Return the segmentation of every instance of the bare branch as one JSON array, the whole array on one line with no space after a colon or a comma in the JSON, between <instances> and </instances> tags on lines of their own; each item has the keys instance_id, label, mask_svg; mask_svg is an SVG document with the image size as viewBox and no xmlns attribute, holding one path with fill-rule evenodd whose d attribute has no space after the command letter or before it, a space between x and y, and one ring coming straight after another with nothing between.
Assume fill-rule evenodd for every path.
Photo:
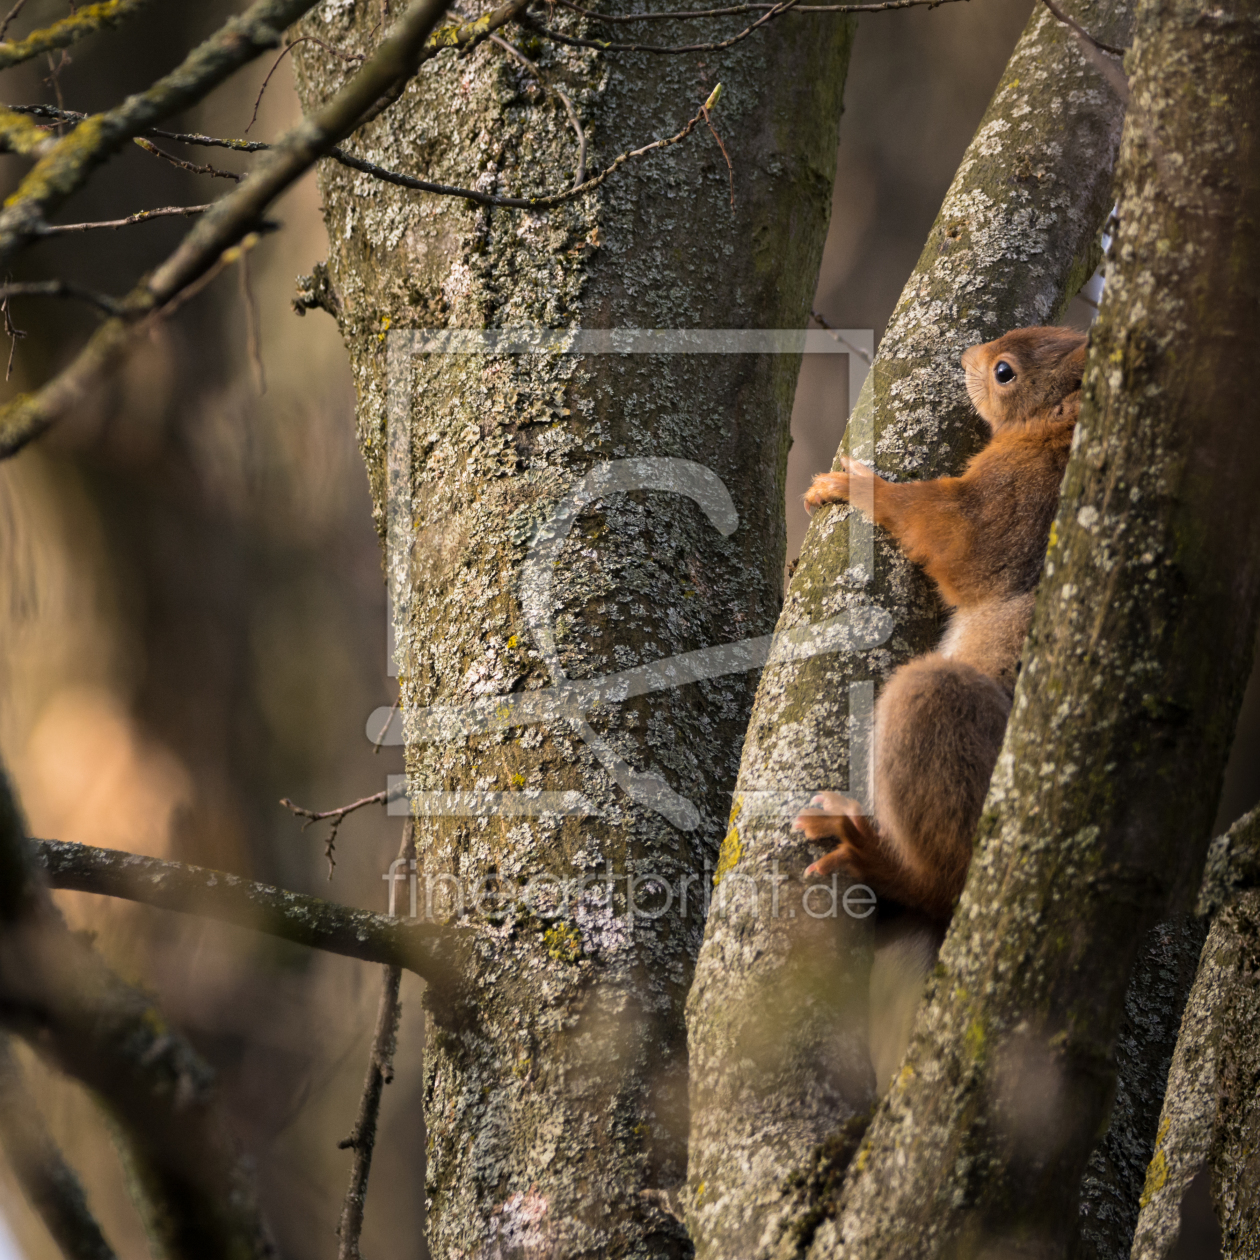
<instances>
[{"instance_id":1,"label":"bare branch","mask_svg":"<svg viewBox=\"0 0 1260 1260\"><path fill-rule=\"evenodd\" d=\"M401 970L398 966L386 966L383 973L381 994L367 1073L354 1128L350 1137L339 1143L339 1148L354 1150L354 1158L338 1230L340 1239L338 1260L360 1260L360 1243L368 1179L374 1150L381 1097L384 1085L391 1083L401 1009L399 998ZM414 820L407 818L398 854L400 861L415 858Z\"/></svg>"},{"instance_id":2,"label":"bare branch","mask_svg":"<svg viewBox=\"0 0 1260 1260\"><path fill-rule=\"evenodd\" d=\"M0 71L44 53L69 46L88 36L102 30L118 26L148 4L151 0L106 0L106 2L89 5L46 28L36 31L21 41L7 41L0 43ZM0 26L0 39L10 23L22 9L26 0L18 0Z\"/></svg>"},{"instance_id":3,"label":"bare branch","mask_svg":"<svg viewBox=\"0 0 1260 1260\"><path fill-rule=\"evenodd\" d=\"M703 107L675 134L621 154L597 175L564 192L528 197L499 196L473 189L430 182L392 171L355 157L340 149L334 150L327 155L343 165L370 175L382 181L415 190L465 198L478 204L495 207L527 209L542 209L558 205L592 191L629 160L659 149L667 148L686 139L704 118Z\"/></svg>"},{"instance_id":4,"label":"bare branch","mask_svg":"<svg viewBox=\"0 0 1260 1260\"><path fill-rule=\"evenodd\" d=\"M39 230L39 237L43 237L101 229L114 229L165 217L188 217L204 213L209 210L212 202L201 205L163 207L140 211L120 219L104 221L94 221L71 224L45 224Z\"/></svg>"},{"instance_id":5,"label":"bare branch","mask_svg":"<svg viewBox=\"0 0 1260 1260\"><path fill-rule=\"evenodd\" d=\"M117 1260L90 1210L81 1184L73 1169L67 1164L48 1131L38 1107L28 1090L21 1067L12 1051L7 1035L0 1034L0 1143L27 1198L68 1260Z\"/></svg>"},{"instance_id":6,"label":"bare branch","mask_svg":"<svg viewBox=\"0 0 1260 1260\"><path fill-rule=\"evenodd\" d=\"M10 283L0 286L0 301L19 296L33 296L67 298L88 302L108 314L117 314L120 304L109 296L69 282L54 279L46 281Z\"/></svg>"},{"instance_id":7,"label":"bare branch","mask_svg":"<svg viewBox=\"0 0 1260 1260\"><path fill-rule=\"evenodd\" d=\"M244 14L230 18L217 32L189 54L180 65L144 92L136 93L115 108L82 121L73 133L60 139L27 174L0 212L0 265L37 235L46 217L83 184L93 172L128 141L162 119L203 99L212 89L267 48L277 45L280 32L314 5L315 0L257 0Z\"/></svg>"},{"instance_id":8,"label":"bare branch","mask_svg":"<svg viewBox=\"0 0 1260 1260\"><path fill-rule=\"evenodd\" d=\"M16 0L16 2L0 24L0 41L3 41L7 32L8 28L25 6L28 0Z\"/></svg>"},{"instance_id":9,"label":"bare branch","mask_svg":"<svg viewBox=\"0 0 1260 1260\"><path fill-rule=\"evenodd\" d=\"M212 177L229 179L238 183L244 176L240 173L227 171L208 165L200 165L186 161L166 152L142 137L136 137L132 142L144 151L190 173L208 175Z\"/></svg>"},{"instance_id":10,"label":"bare branch","mask_svg":"<svg viewBox=\"0 0 1260 1260\"><path fill-rule=\"evenodd\" d=\"M708 10L679 10L659 12L639 12L623 15L604 14L582 6L570 0L554 0L561 6L603 23L617 23L664 20L695 20L768 11L778 7L773 3L749 3ZM876 3L829 5L802 4L792 12L806 14L878 12L924 6L932 8L952 0L883 0Z\"/></svg>"},{"instance_id":11,"label":"bare branch","mask_svg":"<svg viewBox=\"0 0 1260 1260\"><path fill-rule=\"evenodd\" d=\"M101 326L72 363L37 392L17 397L0 412L0 458L11 455L36 437L95 386L102 374L115 366L133 343L139 321L150 315L160 318L180 292L218 264L225 252L255 226L268 205L303 174L340 139L352 132L390 86L413 75L419 64L439 50L426 40L445 8L447 0L417 0L360 71L329 103L298 124L261 160L249 179L212 206L172 255L126 298L127 317L110 320ZM452 30L468 32L468 48L490 33L492 18L504 22L524 9L529 0L511 0L495 13ZM310 0L265 0L269 5L309 6ZM5 212L0 213L0 247L4 242ZM65 144L97 121L88 119Z\"/></svg>"},{"instance_id":12,"label":"bare branch","mask_svg":"<svg viewBox=\"0 0 1260 1260\"><path fill-rule=\"evenodd\" d=\"M326 811L313 811L297 805L288 798L281 798L280 804L295 814L308 820L303 825L303 831L317 821L331 819L331 828L326 842L325 855L328 862L328 880L332 879L335 866L335 842L339 827L347 815L369 805L388 803L389 795L388 791L384 791L359 799L345 806Z\"/></svg>"},{"instance_id":13,"label":"bare branch","mask_svg":"<svg viewBox=\"0 0 1260 1260\"><path fill-rule=\"evenodd\" d=\"M301 945L369 962L398 965L440 985L450 985L456 977L455 951L459 930L433 923L404 921L261 884L218 871L106 849L57 841L36 841L36 855L52 887L109 896L234 924Z\"/></svg>"},{"instance_id":14,"label":"bare branch","mask_svg":"<svg viewBox=\"0 0 1260 1260\"><path fill-rule=\"evenodd\" d=\"M881 3L824 6L803 4L800 0L783 0L776 4L754 4L734 7L728 10L713 10L703 15L764 11L759 19L743 30L725 40L686 45L666 46L633 43L617 43L571 37L531 20L521 20L521 24L545 37L570 46L591 48L606 52L644 52L660 54L678 54L725 49L747 38L770 21L788 12L842 14L889 11L924 6L932 8L955 0L885 0ZM612 20L570 4L566 6L602 20ZM621 20L633 20L651 15L631 15ZM663 17L681 16L675 13L657 15Z\"/></svg>"},{"instance_id":15,"label":"bare branch","mask_svg":"<svg viewBox=\"0 0 1260 1260\"><path fill-rule=\"evenodd\" d=\"M224 148L249 153L267 150L274 146L265 142L213 137L197 133L176 132L157 128L147 128L137 134L147 137L162 138L193 145ZM7 106L8 113L53 119L60 121L82 122L91 115L43 104ZM47 132L35 128L40 136L49 139ZM0 113L0 126L4 116Z\"/></svg>"},{"instance_id":16,"label":"bare branch","mask_svg":"<svg viewBox=\"0 0 1260 1260\"><path fill-rule=\"evenodd\" d=\"M24 1037L39 1054L95 1091L110 1111L126 1144L159 1253L184 1260L231 1256L241 1260L264 1260L271 1251L247 1174L222 1121L211 1071L186 1041L170 1028L150 997L116 976L81 935L70 932L51 903L8 780L0 771L0 1024Z\"/></svg>"}]
</instances>

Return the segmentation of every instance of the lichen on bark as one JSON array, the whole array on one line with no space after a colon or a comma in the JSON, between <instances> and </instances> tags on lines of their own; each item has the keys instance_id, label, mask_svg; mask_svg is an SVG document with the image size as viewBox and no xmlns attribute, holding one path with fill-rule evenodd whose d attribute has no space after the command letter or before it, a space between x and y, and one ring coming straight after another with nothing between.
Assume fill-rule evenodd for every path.
<instances>
[{"instance_id":1,"label":"lichen on bark","mask_svg":"<svg viewBox=\"0 0 1260 1260\"><path fill-rule=\"evenodd\" d=\"M1145 930L1158 918L1188 908L1199 880L1260 613L1260 523L1249 508L1260 467L1254 391L1231 366L1260 348L1260 180L1254 103L1260 98L1260 48L1255 0L1208 6L1188 0L1142 0L1130 59L1132 101L1119 167L1119 226L1083 384L1083 405L1003 750L993 779L970 874L902 1071L855 1164L838 1225L822 1227L817 1254L912 1257L968 1254L1060 1255L1074 1225L1080 1175L1109 1103L1124 990Z\"/></svg>"},{"instance_id":2,"label":"lichen on bark","mask_svg":"<svg viewBox=\"0 0 1260 1260\"><path fill-rule=\"evenodd\" d=\"M893 479L958 472L980 443L980 426L966 399L958 357L965 348L1015 327L1054 320L1084 279L1107 208L1122 117L1121 105L1063 28L1041 7L1032 16L939 213L917 268L904 289L849 426L849 448ZM741 909L710 919L689 1007L692 1084L689 1223L701 1256L796 1255L835 1206L818 1177L791 1174L874 1102L865 1035L866 935L862 922L769 916ZM877 531L872 546L851 548L847 509L831 507L813 521L776 630L780 635L846 612L881 609L895 627L890 640L866 652L843 651L769 668L763 675L743 751L730 844L732 873L767 890L781 880L780 904L801 906L800 872L816 854L787 826L817 789L843 789L858 778L850 763L852 687L879 681L940 633L940 610L925 578ZM1088 5L1082 19L1104 39L1123 39L1130 9L1123 2Z\"/></svg>"},{"instance_id":3,"label":"lichen on bark","mask_svg":"<svg viewBox=\"0 0 1260 1260\"><path fill-rule=\"evenodd\" d=\"M421 874L510 889L539 874L588 883L554 919L522 912L466 916L477 934L463 1000L434 1007L427 1058L431 1244L438 1255L684 1256L691 1248L677 1208L687 1141L686 1059L682 1009L702 928L704 886L717 856L753 684L745 673L604 705L586 716L592 731L636 772L652 771L694 804L699 824L684 831L623 793L568 719L424 742L421 710L551 685L555 680L522 604L520 576L540 526L593 467L642 456L694 461L721 478L738 512L738 527L725 537L690 498L656 489L606 495L579 512L553 571L555 663L577 680L770 631L781 600L783 479L797 356L404 355L405 488L415 531L398 634L412 791L573 791L590 805L589 816L421 818L417 830ZM734 164L734 210L723 155L702 128L686 143L625 168L594 193L545 213L491 210L391 188L326 163L320 178L331 245L327 271L358 388L358 428L382 536L388 534L389 334L426 327L803 328L808 314L829 210L840 99L853 28L847 19L790 16L718 59L610 58L507 33L573 100L591 143L589 167L681 126L720 77L726 88L715 120ZM516 194L555 190L572 181L576 148L565 117L521 64L487 44L464 61L442 52L397 103L354 141L356 154L426 178ZM376 4L323 4L306 28L344 50L362 47L380 13ZM651 875L691 895L657 920L626 915L624 877ZM321 99L344 71L315 44L296 50L304 100ZM622 884L607 903L597 881L609 867ZM580 33L580 18L558 11L548 21Z\"/></svg>"}]
</instances>

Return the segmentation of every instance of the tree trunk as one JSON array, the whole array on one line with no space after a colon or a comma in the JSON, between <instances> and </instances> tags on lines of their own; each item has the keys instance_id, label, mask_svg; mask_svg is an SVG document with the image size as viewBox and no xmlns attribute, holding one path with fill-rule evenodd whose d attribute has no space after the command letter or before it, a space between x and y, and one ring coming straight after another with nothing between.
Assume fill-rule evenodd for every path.
<instances>
[{"instance_id":1,"label":"tree trunk","mask_svg":"<svg viewBox=\"0 0 1260 1260\"><path fill-rule=\"evenodd\" d=\"M1093 332L1081 414L1006 738L989 796L970 875L903 1070L857 1161L838 1225L825 1225L815 1255L912 1258L964 1254L1058 1256L1071 1237L1084 1163L1110 1101L1124 990L1144 933L1157 918L1186 907L1197 886L1242 692L1250 669L1260 598L1260 520L1252 510L1260 464L1256 394L1239 368L1260 350L1260 153L1256 153L1260 63L1256 0L1212 6L1178 0L1142 0L1131 59L1133 104L1120 160L1120 223L1102 311Z\"/></svg>"},{"instance_id":2,"label":"tree trunk","mask_svg":"<svg viewBox=\"0 0 1260 1260\"><path fill-rule=\"evenodd\" d=\"M869 632L830 654L778 664L764 673L744 748L732 825L718 868L731 905L711 913L689 1008L692 1090L689 1222L699 1255L736 1259L802 1251L834 1203L840 1177L873 1096L865 1028L867 931L856 917L810 918L833 904L819 893L802 914L800 871L816 855L787 824L817 789L854 790L863 780L860 745L850 753L850 737L879 680L938 635L940 610L924 576L852 510L829 509L814 519L777 629L789 637L846 612ZM1123 111L1119 101L1062 27L1040 6L1034 13L947 196L914 274L902 295L848 428L846 448L895 478L956 473L980 443L980 427L963 389L959 357L964 348L1018 326L1048 322L1060 312L1094 268L1097 233L1106 215ZM1088 5L1079 16L1100 39L1125 39L1129 8L1115 0Z\"/></svg>"},{"instance_id":3,"label":"tree trunk","mask_svg":"<svg viewBox=\"0 0 1260 1260\"><path fill-rule=\"evenodd\" d=\"M628 164L592 194L547 212L502 211L400 190L326 163L320 180L332 248L323 295L346 337L358 391L358 428L382 535L400 501L415 535L392 552L410 791L418 812L420 912L429 879L436 912L451 912L454 879L484 904L464 910L481 934L462 1000L431 1011L427 1095L431 1240L435 1255L680 1256L691 1253L675 1197L684 1175L687 1110L683 1005L702 931L705 887L723 829L754 678L746 671L625 699L611 694L584 713L534 694L571 678L585 680L770 631L782 599L784 462L799 355L417 354L409 331L388 341L395 377L386 372L387 330L427 328L804 328L829 213L840 102L852 33L850 19L792 14L721 56L622 59L525 38L529 57L571 95L591 141L592 171L627 149L680 129L721 78L726 90L714 117L735 172L702 125L686 143ZM463 62L444 52L354 144L357 155L418 176L515 195L558 190L573 182L576 146L563 110L541 96L533 73L488 43ZM375 3L325 8L306 30L345 51L363 48L381 14ZM329 93L345 69L311 42L297 51L305 107ZM503 900L541 874L554 881L526 906ZM533 714L494 718L489 697L509 694ZM635 902L656 915L667 883L674 906L655 918L626 906L627 875ZM556 9L547 22L581 34L575 16ZM554 880L584 881L560 899ZM476 721L456 707L484 700Z\"/></svg>"},{"instance_id":4,"label":"tree trunk","mask_svg":"<svg viewBox=\"0 0 1260 1260\"><path fill-rule=\"evenodd\" d=\"M1253 810L1213 845L1199 910L1216 912L1191 993L1168 1080L1168 1089L1158 1129L1159 1142L1146 1174L1132 1260L1163 1260L1173 1254L1180 1234L1182 1202L1194 1178L1209 1167L1226 1260L1245 1260L1260 1253L1260 1170L1255 1166L1260 1126L1260 997L1255 980L1260 967L1260 810Z\"/></svg>"},{"instance_id":5,"label":"tree trunk","mask_svg":"<svg viewBox=\"0 0 1260 1260\"><path fill-rule=\"evenodd\" d=\"M1141 1192L1154 1150L1159 1121L1182 1018L1206 937L1206 923L1187 914L1162 922L1149 931L1124 1000L1124 1015L1116 1045L1116 1090L1107 1130L1090 1157L1082 1185L1078 1235L1072 1260L1125 1260L1129 1257L1138 1218Z\"/></svg>"}]
</instances>

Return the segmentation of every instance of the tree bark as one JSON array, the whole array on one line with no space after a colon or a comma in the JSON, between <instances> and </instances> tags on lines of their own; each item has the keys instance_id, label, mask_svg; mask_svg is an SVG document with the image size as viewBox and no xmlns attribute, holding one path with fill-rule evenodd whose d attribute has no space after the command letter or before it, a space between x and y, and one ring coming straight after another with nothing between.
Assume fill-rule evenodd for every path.
<instances>
[{"instance_id":1,"label":"tree bark","mask_svg":"<svg viewBox=\"0 0 1260 1260\"><path fill-rule=\"evenodd\" d=\"M863 527L851 508L821 511L810 530L776 633L786 636L843 613L866 618L873 631L863 645L772 667L763 675L743 752L732 825L718 868L722 882L743 892L710 916L689 1008L692 1102L688 1221L701 1256L793 1255L806 1248L821 1219L833 1212L840 1178L873 1097L865 1027L867 931L856 918L812 919L802 909L801 871L816 855L787 824L818 789L854 790L863 780L860 751L850 752L851 735L877 681L932 642L940 627L940 609L923 575L883 536ZM964 348L1015 327L1053 320L1095 267L1097 234L1106 214L1123 113L1121 104L1066 31L1040 6L1033 14L943 205L914 274L903 292L848 428L846 448L894 479L956 473L981 443L981 429L964 393L959 357ZM1099 38L1124 40L1130 8L1119 2L1090 4L1079 17ZM880 626L896 626L891 639L879 646ZM828 891L811 908L826 910Z\"/></svg>"},{"instance_id":2,"label":"tree bark","mask_svg":"<svg viewBox=\"0 0 1260 1260\"><path fill-rule=\"evenodd\" d=\"M1167 1084L1183 1016L1208 928L1204 920L1185 914L1158 924L1148 933L1124 1001L1124 1015L1116 1045L1116 1090L1106 1133L1093 1149L1082 1184L1079 1231L1073 1254L1074 1260L1125 1260L1130 1254L1139 1212L1141 1191L1154 1150L1161 1109L1165 1102Z\"/></svg>"},{"instance_id":3,"label":"tree bark","mask_svg":"<svg viewBox=\"0 0 1260 1260\"><path fill-rule=\"evenodd\" d=\"M824 1226L814 1253L910 1258L963 1254L1059 1255L1071 1237L1084 1162L1110 1101L1124 991L1144 932L1157 918L1185 907L1196 889L1252 651L1260 602L1260 522L1251 509L1260 462L1255 393L1236 367L1260 350L1260 154L1256 153L1260 58L1255 0L1210 7L1184 0L1142 0L1130 62L1133 101L1121 155L1119 227L1102 311L1092 336L1081 414L1003 751L995 773L970 875L902 1072L870 1132L844 1196L842 1221Z\"/></svg>"},{"instance_id":4,"label":"tree bark","mask_svg":"<svg viewBox=\"0 0 1260 1260\"><path fill-rule=\"evenodd\" d=\"M629 148L678 130L721 79L726 89L714 117L734 170L702 126L687 142L627 165L592 194L548 212L501 211L399 190L325 163L320 182L332 250L322 291L346 338L358 391L358 428L382 536L388 533L391 491L410 502L411 551L391 549L410 790L425 814L418 820L419 886L491 888L494 914L466 913L479 936L462 1000L432 1004L427 1061L431 1245L436 1255L683 1256L691 1250L676 1204L685 1169L687 1110L683 1005L702 931L704 890L722 832L753 684L746 672L621 701L613 695L587 716L560 709L536 725L460 727L457 706L612 672L769 632L782 599L784 462L799 355L415 355L409 331L391 341L396 429L388 427L387 332L423 328L804 328L829 212L840 102L852 33L851 20L791 14L721 56L621 59L507 33L573 101L591 143L590 170ZM573 182L576 146L564 113L541 95L536 74L488 43L463 62L444 52L356 142L356 155L426 178L516 195L560 190ZM539 603L520 585L533 542L586 475L611 476L568 517L569 536L551 534L550 601ZM381 14L376 4L325 6L305 29L344 51L362 50ZM470 793L564 792L575 814L492 816ZM305 107L327 96L345 70L310 42L296 51ZM618 462L643 457L689 462L676 485L649 470L643 489L616 490ZM528 910L494 901L541 874L581 884L558 904L555 884ZM627 875L636 877L635 900L655 911L646 876L670 885L673 909L651 919L626 906ZM432 740L437 704L458 734ZM581 34L579 19L558 9L547 21ZM404 452L391 489L387 447ZM433 814L434 808L483 809L482 817ZM717 497L694 503L697 477Z\"/></svg>"},{"instance_id":5,"label":"tree bark","mask_svg":"<svg viewBox=\"0 0 1260 1260\"><path fill-rule=\"evenodd\" d=\"M1133 1260L1162 1260L1173 1253L1180 1235L1182 1202L1195 1176L1206 1167L1211 1171L1213 1197L1221 1227L1225 1260L1240 1260L1260 1254L1260 1178L1256 1164L1257 1134L1260 1129L1260 1002L1255 979L1260 968L1260 890L1256 887L1260 855L1260 810L1252 810L1213 846L1199 906L1200 912L1216 912L1189 999L1168 1080L1168 1089L1159 1123L1157 1147L1148 1167L1132 1254Z\"/></svg>"}]
</instances>

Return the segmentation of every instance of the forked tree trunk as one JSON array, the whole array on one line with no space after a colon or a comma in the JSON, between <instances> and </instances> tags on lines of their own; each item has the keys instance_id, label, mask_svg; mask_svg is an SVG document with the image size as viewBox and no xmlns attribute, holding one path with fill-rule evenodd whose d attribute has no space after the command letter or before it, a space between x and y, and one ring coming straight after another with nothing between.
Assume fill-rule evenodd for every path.
<instances>
[{"instance_id":1,"label":"forked tree trunk","mask_svg":"<svg viewBox=\"0 0 1260 1260\"><path fill-rule=\"evenodd\" d=\"M862 784L850 742L877 679L934 642L941 612L924 576L878 531L853 526L854 510L832 508L813 521L778 627L785 638L846 615L863 631L831 654L771 666L763 676L743 753L733 821L718 870L730 901L711 914L689 1006L692 1100L688 1219L699 1255L727 1260L800 1253L834 1206L840 1178L873 1097L866 1036L867 924L845 915L812 920L830 906L820 893L805 907L799 875L817 853L787 827L814 791ZM845 447L895 478L956 473L979 444L981 428L964 392L959 357L964 349L1018 326L1052 322L1095 267L1097 237L1107 213L1123 114L1119 100L1063 28L1040 5L1032 16L936 220L918 266L903 292L850 423ZM1110 43L1126 40L1130 9L1121 0L1078 6L1077 17Z\"/></svg>"},{"instance_id":2,"label":"forked tree trunk","mask_svg":"<svg viewBox=\"0 0 1260 1260\"><path fill-rule=\"evenodd\" d=\"M782 602L784 461L799 355L412 355L415 328L804 328L828 218L841 98L852 32L849 19L791 14L721 56L612 58L507 34L572 98L591 142L589 168L682 126L721 78L726 89L714 118L733 162L733 191L721 152L702 125L686 143L630 164L592 194L549 212L495 211L397 189L326 163L320 181L332 248L323 299L336 311L357 380L359 434L383 536L393 499L413 546L393 551L410 787L424 810L451 809L456 815L420 818L420 910L426 876L453 875L469 894L488 878L501 894L540 874L590 881L550 920L521 907L492 916L469 911L481 937L462 1000L431 1011L427 1100L432 1247L436 1255L679 1256L691 1253L675 1197L685 1174L687 1095L683 1007L703 926L703 893L723 831L752 693L754 651L725 676L631 697L471 730L451 713L439 739L423 710L511 693L516 703L568 677L590 680L689 651L768 634ZM442 53L353 147L362 157L429 179L517 195L559 190L573 181L576 146L563 110L539 92L534 74L489 43L464 62ZM345 52L363 48L381 15L374 2L324 7L306 29ZM341 62L310 42L298 49L300 89L308 109L346 73ZM627 874L669 882L674 905L658 918L626 913ZM560 533L539 533L588 472L596 477ZM580 23L558 8L546 20L576 34ZM641 881L635 899L651 911L663 902ZM523 591L521 574L536 542L535 582ZM554 886L537 895L536 911L557 910ZM605 872L617 879L611 905L602 901Z\"/></svg>"},{"instance_id":3,"label":"forked tree trunk","mask_svg":"<svg viewBox=\"0 0 1260 1260\"><path fill-rule=\"evenodd\" d=\"M1120 161L1119 227L1103 308L1093 333L1081 416L1002 755L995 773L970 875L903 1070L871 1129L834 1223L823 1226L812 1254L911 1259L969 1254L1059 1256L1072 1233L1081 1171L1108 1106L1125 987L1146 927L1193 901L1253 647L1260 604L1260 519L1253 508L1260 471L1260 411L1244 365L1260 351L1260 9L1255 0L1141 0L1130 62L1133 98Z\"/></svg>"}]
</instances>

